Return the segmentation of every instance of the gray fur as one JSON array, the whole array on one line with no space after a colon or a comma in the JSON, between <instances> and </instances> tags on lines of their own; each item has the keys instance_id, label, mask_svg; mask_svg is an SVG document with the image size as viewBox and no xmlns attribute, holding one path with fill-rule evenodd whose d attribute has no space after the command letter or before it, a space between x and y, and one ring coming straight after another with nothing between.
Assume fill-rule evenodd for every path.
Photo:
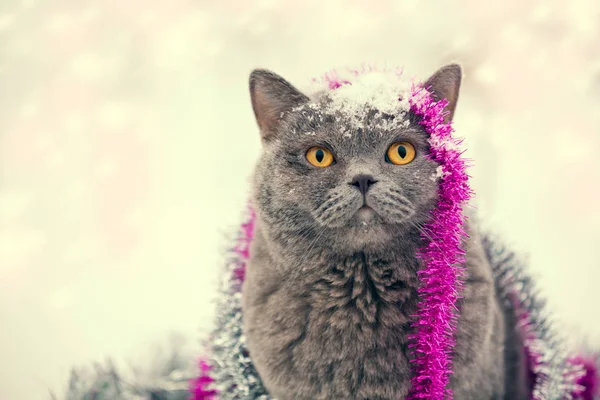
<instances>
[{"instance_id":1,"label":"gray fur","mask_svg":"<svg viewBox=\"0 0 600 400\"><path fill-rule=\"evenodd\" d=\"M422 156L428 152L427 135L412 115L408 127L392 131L381 129L382 120L395 118L372 110L361 129L356 129L341 115L328 115L318 107L297 107L303 104L322 104L328 101L326 94L310 99L281 78L268 71L258 70L251 73L250 84L254 110L263 138L264 149L255 172L253 198L257 213L257 224L243 292L243 319L250 355L267 390L276 399L403 399L410 389L410 352L407 346L411 317L416 310L418 262L413 255L421 244L420 231L436 201L438 180L434 178L438 164ZM523 386L505 389L516 382L512 365L521 362L515 354L505 358L506 322L495 293L492 271L477 232L471 228L467 246L467 282L461 303L452 386L456 399L525 399ZM449 118L453 115L460 83L460 67L449 66L435 74L429 82L435 96L449 98ZM412 142L418 152L415 161L402 166L385 163L385 152L391 144L400 140ZM333 151L337 163L327 168L315 168L305 160L305 152L315 144ZM350 184L357 175L369 175L377 181L364 196ZM373 210L359 210L365 201Z\"/></svg>"}]
</instances>

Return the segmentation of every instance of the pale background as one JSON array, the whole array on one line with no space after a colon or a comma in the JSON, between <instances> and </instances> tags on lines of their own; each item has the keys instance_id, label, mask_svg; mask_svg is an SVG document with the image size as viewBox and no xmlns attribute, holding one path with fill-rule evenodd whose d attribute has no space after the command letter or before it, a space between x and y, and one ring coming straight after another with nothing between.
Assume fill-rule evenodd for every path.
<instances>
[{"instance_id":1,"label":"pale background","mask_svg":"<svg viewBox=\"0 0 600 400\"><path fill-rule=\"evenodd\" d=\"M425 77L445 62L461 61L466 73L456 118L457 134L466 137L480 210L495 228L531 255L531 266L560 324L571 339L590 337L600 343L600 208L600 4L597 0L545 1L414 1L350 0L342 1L73 0L69 1L0 0L0 400L34 400L46 397L48 388L63 389L71 365L88 363L109 355L124 359L142 354L149 344L178 330L193 342L210 324L212 296L226 234L238 223L246 200L247 179L260 148L247 91L247 77L252 68L267 66L300 86L333 67L355 66L366 60L405 66L407 74Z\"/></svg>"}]
</instances>

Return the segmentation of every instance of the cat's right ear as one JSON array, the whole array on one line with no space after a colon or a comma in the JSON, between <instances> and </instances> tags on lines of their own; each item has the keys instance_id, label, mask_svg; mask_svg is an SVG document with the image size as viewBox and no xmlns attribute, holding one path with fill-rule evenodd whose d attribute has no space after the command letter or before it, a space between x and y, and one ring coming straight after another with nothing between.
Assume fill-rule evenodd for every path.
<instances>
[{"instance_id":1,"label":"cat's right ear","mask_svg":"<svg viewBox=\"0 0 600 400\"><path fill-rule=\"evenodd\" d=\"M448 102L445 108L446 113L445 117L445 121L448 122L453 119L457 103L462 77L462 68L457 64L450 64L441 68L429 78L425 85L432 94L434 99L437 101L444 99Z\"/></svg>"},{"instance_id":2,"label":"cat's right ear","mask_svg":"<svg viewBox=\"0 0 600 400\"><path fill-rule=\"evenodd\" d=\"M309 100L309 98L303 94L281 77L267 70L261 69L255 69L250 75L249 83L252 106L261 134L262 140L268 140L276 131L285 113Z\"/></svg>"}]
</instances>

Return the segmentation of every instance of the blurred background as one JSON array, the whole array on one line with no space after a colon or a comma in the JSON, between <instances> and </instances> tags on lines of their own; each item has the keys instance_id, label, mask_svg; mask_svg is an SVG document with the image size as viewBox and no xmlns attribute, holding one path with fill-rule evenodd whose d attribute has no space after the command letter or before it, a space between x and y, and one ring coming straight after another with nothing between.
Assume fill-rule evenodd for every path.
<instances>
[{"instance_id":1,"label":"blurred background","mask_svg":"<svg viewBox=\"0 0 600 400\"><path fill-rule=\"evenodd\" d=\"M600 4L597 0L484 2L479 0L433 1L334 0L330 1L152 0L2 0L0 7L0 400L47 399L49 387L59 392L65 387L70 367L110 357L126 359L143 355L151 344L177 331L197 347L197 338L210 327L213 299L227 236L238 224L246 203L249 173L261 148L247 90L248 73L255 67L268 67L300 87L330 69L370 62L404 65L406 75L425 78L443 64L454 61L463 63L465 77L455 121L458 135L465 137L477 196L475 203L487 224L505 236L518 249L529 254L530 265L563 333L574 342L587 338L600 345L600 208Z\"/></svg>"}]
</instances>

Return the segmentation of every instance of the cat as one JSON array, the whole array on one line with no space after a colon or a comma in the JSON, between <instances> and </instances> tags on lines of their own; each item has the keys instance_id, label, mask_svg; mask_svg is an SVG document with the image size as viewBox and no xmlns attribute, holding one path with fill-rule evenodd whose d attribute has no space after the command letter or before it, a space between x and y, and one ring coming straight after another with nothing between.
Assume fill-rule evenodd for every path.
<instances>
[{"instance_id":1,"label":"cat","mask_svg":"<svg viewBox=\"0 0 600 400\"><path fill-rule=\"evenodd\" d=\"M373 107L361 111L360 121L342 109L328 113L332 100L327 91L308 96L281 77L267 70L257 69L250 74L250 98L260 133L263 150L254 172L252 200L258 216L242 295L243 325L250 356L269 394L278 400L299 399L404 399L410 393L411 381L409 338L412 316L416 312L419 264L414 254L422 244L421 230L436 202L438 182L435 178L438 164L424 156L428 150L427 134L410 112L406 121L393 125L395 116ZM490 264L485 255L476 226L469 217L465 247L467 255L464 293L458 305L460 311L450 386L456 399L525 399L528 385L520 339L516 333L514 317L504 312L496 293ZM451 64L440 69L425 82L435 100L447 99L447 120L452 120L456 108L462 76L460 65Z\"/></svg>"}]
</instances>

